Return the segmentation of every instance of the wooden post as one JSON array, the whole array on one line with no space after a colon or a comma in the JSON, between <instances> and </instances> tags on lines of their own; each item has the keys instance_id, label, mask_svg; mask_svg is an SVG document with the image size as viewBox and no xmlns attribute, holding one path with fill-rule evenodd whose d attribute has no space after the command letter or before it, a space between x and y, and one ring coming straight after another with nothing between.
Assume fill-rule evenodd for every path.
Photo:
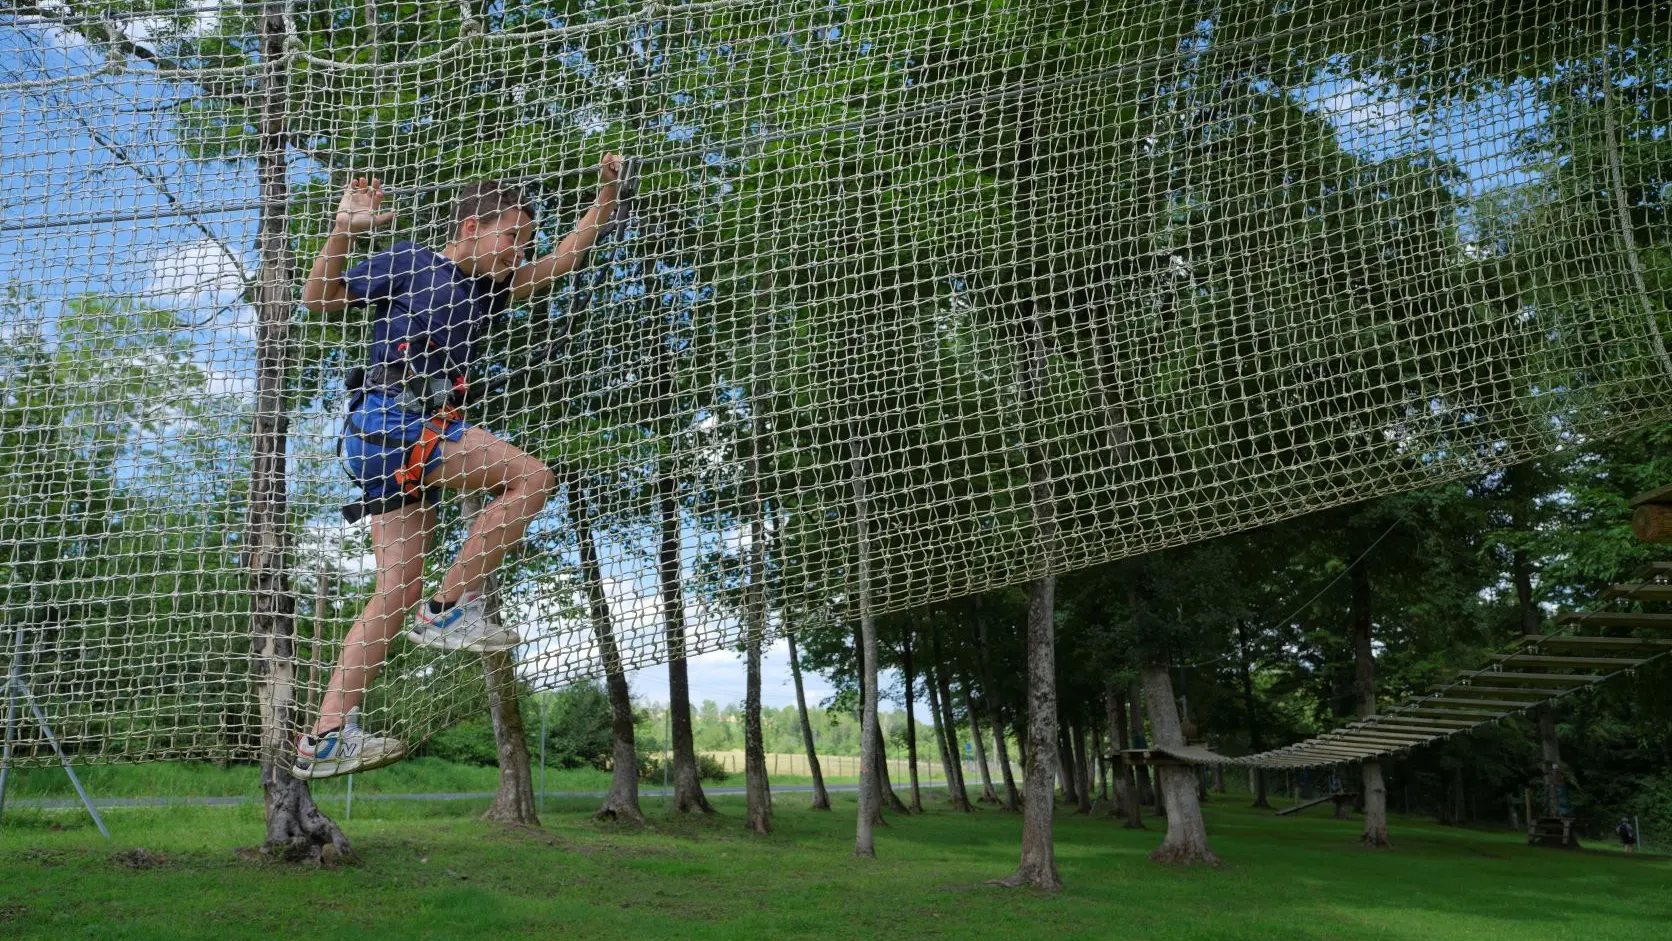
<instances>
[{"instance_id":1,"label":"wooden post","mask_svg":"<svg viewBox=\"0 0 1672 941\"><path fill-rule=\"evenodd\" d=\"M1632 527L1634 536L1641 541L1664 544L1672 542L1672 486L1667 486L1640 495L1632 499L1630 504L1633 508Z\"/></svg>"}]
</instances>

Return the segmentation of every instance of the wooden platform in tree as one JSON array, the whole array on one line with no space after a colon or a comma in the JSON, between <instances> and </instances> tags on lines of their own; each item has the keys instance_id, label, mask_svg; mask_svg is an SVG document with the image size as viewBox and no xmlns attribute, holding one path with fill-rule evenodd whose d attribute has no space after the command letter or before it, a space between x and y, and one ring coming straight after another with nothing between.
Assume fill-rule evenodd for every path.
<instances>
[{"instance_id":1,"label":"wooden platform in tree","mask_svg":"<svg viewBox=\"0 0 1672 941\"><path fill-rule=\"evenodd\" d=\"M1298 743L1251 756L1230 759L1205 751L1185 763L1254 765L1271 768L1303 768L1351 763L1399 753L1479 728L1636 670L1672 652L1672 611L1644 611L1644 605L1672 602L1672 560L1646 563L1628 579L1605 590L1598 603L1618 605L1615 609L1567 612L1556 618L1557 631L1524 636L1510 648L1491 656L1485 666L1465 672L1380 714ZM1672 485L1642 495L1632 501L1641 517L1646 511L1653 517L1649 541L1672 543Z\"/></svg>"},{"instance_id":2,"label":"wooden platform in tree","mask_svg":"<svg viewBox=\"0 0 1672 941\"><path fill-rule=\"evenodd\" d=\"M1338 804L1357 797L1357 792L1336 792L1302 802L1276 811L1276 816L1283 816L1292 814L1326 802L1334 802Z\"/></svg>"}]
</instances>

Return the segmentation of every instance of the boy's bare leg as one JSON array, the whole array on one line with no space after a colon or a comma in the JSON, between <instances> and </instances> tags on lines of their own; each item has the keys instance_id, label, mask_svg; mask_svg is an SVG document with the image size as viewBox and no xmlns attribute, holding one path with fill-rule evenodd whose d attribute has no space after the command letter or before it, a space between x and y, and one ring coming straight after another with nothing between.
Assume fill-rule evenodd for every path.
<instances>
[{"instance_id":1,"label":"boy's bare leg","mask_svg":"<svg viewBox=\"0 0 1672 941\"><path fill-rule=\"evenodd\" d=\"M541 511L555 486L555 475L538 459L480 429L468 428L458 442L442 442L442 464L423 481L430 486L495 493L496 497L474 520L457 559L445 574L435 597L445 603L456 602L466 592L479 590L509 550L521 540L530 522Z\"/></svg>"},{"instance_id":2,"label":"boy's bare leg","mask_svg":"<svg viewBox=\"0 0 1672 941\"><path fill-rule=\"evenodd\" d=\"M317 735L343 725L348 712L360 704L366 690L383 665L391 639L401 630L409 612L422 600L425 551L437 515L432 507L413 505L371 517L371 533L377 569L374 593L346 637L343 652L322 699L320 715L313 730Z\"/></svg>"}]
</instances>

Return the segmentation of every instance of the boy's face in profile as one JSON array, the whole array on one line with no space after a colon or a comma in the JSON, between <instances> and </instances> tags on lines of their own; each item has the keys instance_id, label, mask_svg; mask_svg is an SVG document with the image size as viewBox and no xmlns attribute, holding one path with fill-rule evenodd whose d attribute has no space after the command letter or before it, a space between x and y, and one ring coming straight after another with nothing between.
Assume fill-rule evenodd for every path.
<instances>
[{"instance_id":1,"label":"boy's face in profile","mask_svg":"<svg viewBox=\"0 0 1672 941\"><path fill-rule=\"evenodd\" d=\"M494 217L465 219L459 226L455 242L462 250L455 255L455 260L467 274L502 281L521 265L534 236L535 227L533 218L519 210L512 210Z\"/></svg>"}]
</instances>

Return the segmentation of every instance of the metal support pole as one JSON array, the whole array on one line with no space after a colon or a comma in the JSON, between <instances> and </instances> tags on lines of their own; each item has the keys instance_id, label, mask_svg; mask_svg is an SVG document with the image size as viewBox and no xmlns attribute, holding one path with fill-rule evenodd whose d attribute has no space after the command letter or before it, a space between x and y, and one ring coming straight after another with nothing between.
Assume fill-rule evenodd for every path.
<instances>
[{"instance_id":1,"label":"metal support pole","mask_svg":"<svg viewBox=\"0 0 1672 941\"><path fill-rule=\"evenodd\" d=\"M18 665L15 660L5 685L7 704L4 743L0 750L0 815L3 815L10 764L13 737L16 719L17 701L15 682Z\"/></svg>"},{"instance_id":2,"label":"metal support pole","mask_svg":"<svg viewBox=\"0 0 1672 941\"><path fill-rule=\"evenodd\" d=\"M354 776L351 772L347 777L346 803L344 820L352 820L353 789L353 782Z\"/></svg>"},{"instance_id":3,"label":"metal support pole","mask_svg":"<svg viewBox=\"0 0 1672 941\"><path fill-rule=\"evenodd\" d=\"M22 663L24 652L24 624L17 625L13 662L6 682L7 698L7 723L3 748L0 752L0 812L3 812L6 777L10 767L11 745L15 728L18 696L22 696L35 716L41 730L53 749L84 806L104 838L110 839L110 833L97 811L51 729L47 718L22 678Z\"/></svg>"}]
</instances>

